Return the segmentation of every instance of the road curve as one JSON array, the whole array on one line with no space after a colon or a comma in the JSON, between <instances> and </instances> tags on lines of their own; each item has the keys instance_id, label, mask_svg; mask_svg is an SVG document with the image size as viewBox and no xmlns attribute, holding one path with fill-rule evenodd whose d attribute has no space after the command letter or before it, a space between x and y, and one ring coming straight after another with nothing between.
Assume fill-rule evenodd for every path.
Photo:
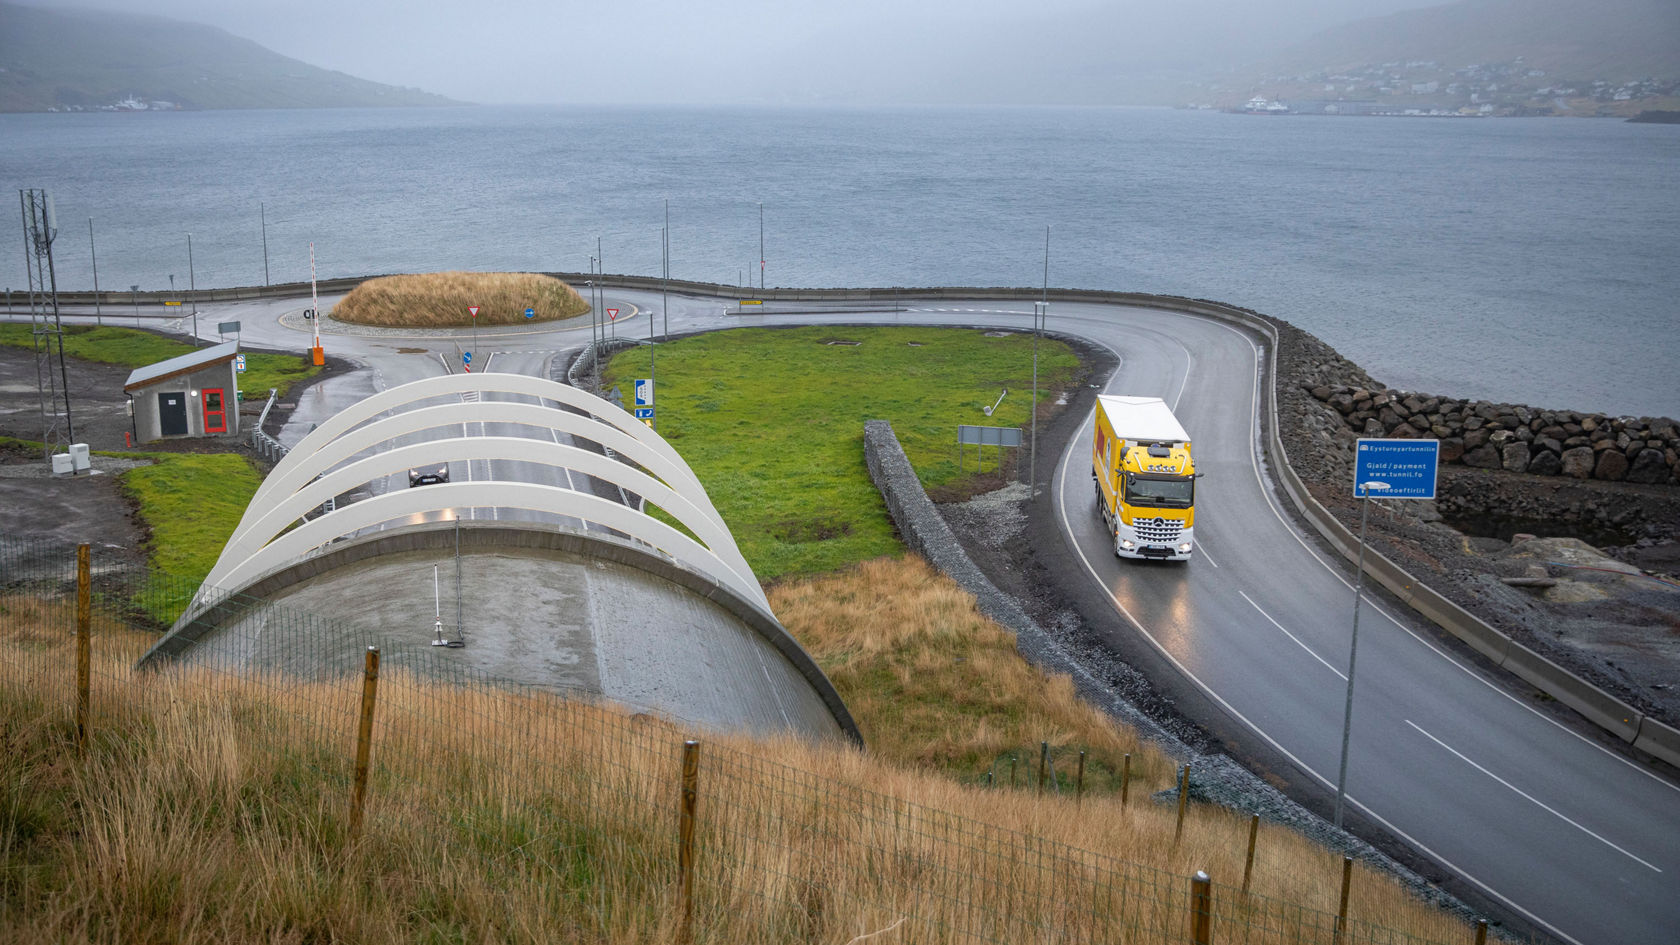
<instances>
[{"instance_id":1,"label":"road curve","mask_svg":"<svg viewBox=\"0 0 1680 945\"><path fill-rule=\"evenodd\" d=\"M1052 306L1047 329L1110 349L1121 361L1105 392L1165 397L1194 439L1199 470L1196 559L1181 566L1116 560L1095 510L1088 460L1088 419L1057 455L1048 491L1038 497L1040 514L1055 516L1076 567L1067 577L1076 598L1099 601L1084 614L1092 630L1123 651L1145 645L1209 706L1208 728L1245 743L1257 738L1300 774L1291 780L1333 790L1339 756L1353 601L1352 569L1293 524L1266 475L1259 439L1262 341L1226 323L1200 316L1107 304L1058 302ZM1570 714L1511 694L1509 680L1446 648L1410 613L1367 600L1360 616L1360 645L1348 781L1349 807L1538 929L1562 941L1671 945L1680 937L1680 785L1601 745ZM1030 302L901 301L899 311L738 316L720 299L672 295L664 313L657 292L613 291L613 299L634 303L677 333L750 325L835 322L1031 328ZM328 350L371 368L324 390L293 421L333 412L333 401L362 396L387 370L400 377L415 369L393 340L333 336ZM227 318L243 312L246 343L298 348L296 333L278 322L285 300L230 304ZM530 353L574 350L590 340L589 325L480 340L479 344ZM402 344L451 352L454 343L417 336Z\"/></svg>"}]
</instances>

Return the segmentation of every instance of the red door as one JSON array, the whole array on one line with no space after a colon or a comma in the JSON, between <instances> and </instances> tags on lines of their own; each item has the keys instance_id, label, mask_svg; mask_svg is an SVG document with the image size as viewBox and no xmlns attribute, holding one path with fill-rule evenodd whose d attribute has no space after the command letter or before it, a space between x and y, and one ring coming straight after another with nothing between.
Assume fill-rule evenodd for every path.
<instances>
[{"instance_id":1,"label":"red door","mask_svg":"<svg viewBox=\"0 0 1680 945\"><path fill-rule=\"evenodd\" d=\"M209 433L226 433L226 415L223 394L223 389L206 389L201 392L204 415L204 432Z\"/></svg>"}]
</instances>

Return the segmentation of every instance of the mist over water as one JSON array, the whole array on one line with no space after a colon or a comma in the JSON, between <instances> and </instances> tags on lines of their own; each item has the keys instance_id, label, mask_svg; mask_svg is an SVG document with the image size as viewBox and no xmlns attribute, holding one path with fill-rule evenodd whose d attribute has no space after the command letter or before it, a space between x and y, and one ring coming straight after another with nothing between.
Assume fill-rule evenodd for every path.
<instances>
[{"instance_id":1,"label":"mist over water","mask_svg":"<svg viewBox=\"0 0 1680 945\"><path fill-rule=\"evenodd\" d=\"M1181 294L1247 306L1305 327L1394 387L1562 408L1680 417L1680 265L1680 128L1599 120L1277 118L1152 109L605 109L537 107L0 116L0 178L9 190L41 186L54 196L60 233L54 254L61 288L92 287L87 221L92 216L101 288L156 290L188 284L187 232L199 287L262 284L264 280L259 203L266 206L270 281L306 281L312 240L321 277L454 268L587 271L599 235L607 272L657 275L665 199L670 199L673 277L719 282L758 281L760 201L763 205L769 286L1037 286L1043 278L1044 226L1051 225L1050 285ZM26 286L21 225L13 215L14 251L0 254L0 278L16 290Z\"/></svg>"}]
</instances>

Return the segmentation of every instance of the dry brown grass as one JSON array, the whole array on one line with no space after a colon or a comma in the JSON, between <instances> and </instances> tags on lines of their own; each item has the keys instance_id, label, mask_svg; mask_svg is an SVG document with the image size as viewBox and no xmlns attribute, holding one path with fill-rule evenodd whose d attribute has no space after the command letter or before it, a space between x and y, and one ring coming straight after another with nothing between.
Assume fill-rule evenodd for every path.
<instances>
[{"instance_id":1,"label":"dry brown grass","mask_svg":"<svg viewBox=\"0 0 1680 945\"><path fill-rule=\"evenodd\" d=\"M330 312L333 319L364 325L416 327L470 327L473 323L468 306L479 305L477 324L486 327L571 318L589 311L588 303L568 284L549 276L531 273L487 273L452 271L447 272L386 276L365 281L345 296ZM525 308L536 309L532 320L524 317Z\"/></svg>"},{"instance_id":2,"label":"dry brown grass","mask_svg":"<svg viewBox=\"0 0 1680 945\"><path fill-rule=\"evenodd\" d=\"M69 606L0 600L0 941L397 942L668 942L674 939L678 910L674 847L682 730L643 716L492 688L452 688L395 669L396 653L380 680L373 773L363 838L346 836L358 679L236 678L197 668L131 677L132 656L151 638L104 622L96 634L94 739L78 756L68 722L72 675ZM697 943L845 942L885 928L872 942L1183 941L1188 905L1186 876L1206 868L1219 882L1238 883L1247 822L1223 810L1192 808L1182 843L1173 843L1173 810L1137 797L1123 810L1111 794L1080 803L1024 790L982 789L835 745L703 735L694 938ZM1216 941L1329 942L1325 915L1300 910L1334 910L1339 859L1282 829L1262 831L1254 898L1246 905L1229 889L1217 890ZM861 665L923 637L933 642L976 631L934 615L931 626L894 633L860 626L962 609L913 561L872 563L836 580L857 590L904 570L924 609L860 618L857 632L844 632L850 662ZM1470 942L1469 930L1413 901L1387 878L1360 870L1354 885L1352 916L1434 941ZM777 592L794 597L817 592L819 581Z\"/></svg>"}]
</instances>

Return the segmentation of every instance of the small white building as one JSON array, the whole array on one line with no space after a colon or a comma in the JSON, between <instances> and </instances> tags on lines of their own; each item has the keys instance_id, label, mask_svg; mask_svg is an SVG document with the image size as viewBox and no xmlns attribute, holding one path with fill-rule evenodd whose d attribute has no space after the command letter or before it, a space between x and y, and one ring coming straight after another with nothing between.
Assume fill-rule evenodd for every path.
<instances>
[{"instance_id":1,"label":"small white building","mask_svg":"<svg viewBox=\"0 0 1680 945\"><path fill-rule=\"evenodd\" d=\"M124 390L129 396L136 444L167 437L237 435L239 431L238 393L236 360L239 356L238 341L231 341L134 370L125 384Z\"/></svg>"}]
</instances>

